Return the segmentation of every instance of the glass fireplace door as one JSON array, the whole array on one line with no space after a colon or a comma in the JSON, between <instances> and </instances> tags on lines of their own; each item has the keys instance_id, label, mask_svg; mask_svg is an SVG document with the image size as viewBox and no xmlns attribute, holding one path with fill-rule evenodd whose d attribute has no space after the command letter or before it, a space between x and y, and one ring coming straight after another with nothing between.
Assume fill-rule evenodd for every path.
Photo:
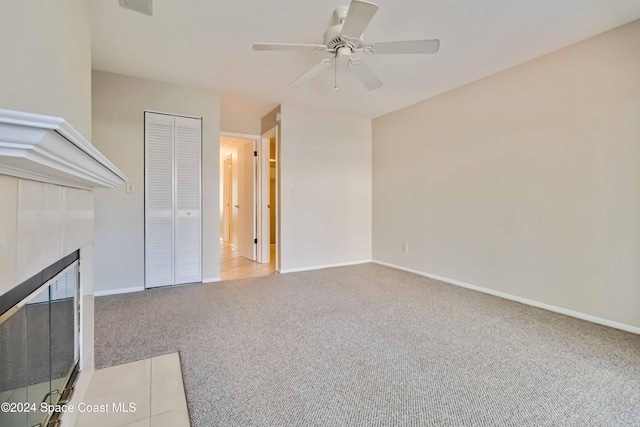
<instances>
[{"instance_id":1,"label":"glass fireplace door","mask_svg":"<svg viewBox=\"0 0 640 427\"><path fill-rule=\"evenodd\" d=\"M41 412L41 403L57 404L64 392L70 377L78 362L78 292L79 286L78 263L77 259L9 310L0 314L0 402L6 410L0 411L0 427L28 427L45 423L49 417L49 413Z\"/></svg>"}]
</instances>

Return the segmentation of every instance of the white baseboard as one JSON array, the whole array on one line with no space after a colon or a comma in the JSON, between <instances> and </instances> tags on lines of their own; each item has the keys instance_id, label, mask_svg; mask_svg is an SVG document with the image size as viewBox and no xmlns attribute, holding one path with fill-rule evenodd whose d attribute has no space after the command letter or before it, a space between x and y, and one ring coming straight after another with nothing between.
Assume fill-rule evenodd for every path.
<instances>
[{"instance_id":1,"label":"white baseboard","mask_svg":"<svg viewBox=\"0 0 640 427\"><path fill-rule=\"evenodd\" d=\"M282 274L297 272L316 270L320 269L338 267L354 265L367 263L371 263L373 261L370 259L366 260L363 260L340 263L320 265L288 269L282 269L278 272Z\"/></svg>"},{"instance_id":2,"label":"white baseboard","mask_svg":"<svg viewBox=\"0 0 640 427\"><path fill-rule=\"evenodd\" d=\"M465 288L521 303L535 307L566 315L583 320L640 335L640 327L625 324L564 308L524 298L475 285L470 284L456 280L404 267L397 265L376 260L372 260L373 263L405 271L444 282Z\"/></svg>"},{"instance_id":3,"label":"white baseboard","mask_svg":"<svg viewBox=\"0 0 640 427\"><path fill-rule=\"evenodd\" d=\"M121 288L103 291L96 291L94 292L94 296L103 296L119 294L136 292L143 291L146 289L142 286L140 287L135 287Z\"/></svg>"},{"instance_id":4,"label":"white baseboard","mask_svg":"<svg viewBox=\"0 0 640 427\"><path fill-rule=\"evenodd\" d=\"M215 278L207 278L202 280L202 283L209 283L220 282L221 280L221 278L219 277Z\"/></svg>"}]
</instances>

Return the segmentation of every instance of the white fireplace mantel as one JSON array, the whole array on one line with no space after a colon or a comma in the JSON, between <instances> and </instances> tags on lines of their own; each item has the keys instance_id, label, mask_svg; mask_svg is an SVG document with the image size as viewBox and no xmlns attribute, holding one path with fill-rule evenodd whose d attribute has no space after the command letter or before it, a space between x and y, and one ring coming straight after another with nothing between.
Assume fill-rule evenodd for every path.
<instances>
[{"instance_id":1,"label":"white fireplace mantel","mask_svg":"<svg viewBox=\"0 0 640 427\"><path fill-rule=\"evenodd\" d=\"M0 109L0 174L71 187L86 189L97 188L113 188L125 182L127 177L63 118L17 111Z\"/></svg>"}]
</instances>

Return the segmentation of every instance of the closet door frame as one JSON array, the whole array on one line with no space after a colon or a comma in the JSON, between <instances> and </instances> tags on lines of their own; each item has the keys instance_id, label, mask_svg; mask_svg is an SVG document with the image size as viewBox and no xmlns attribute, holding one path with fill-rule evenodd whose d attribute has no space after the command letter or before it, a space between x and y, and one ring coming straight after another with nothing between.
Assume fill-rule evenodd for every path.
<instances>
[{"instance_id":1,"label":"closet door frame","mask_svg":"<svg viewBox=\"0 0 640 427\"><path fill-rule=\"evenodd\" d=\"M143 179L144 183L143 187L144 191L143 196L143 248L144 270L144 288L149 289L164 286L147 286L147 199L147 146L146 133L147 127L146 118L147 113L176 117L181 117L200 120L200 152L199 197L200 201L199 206L200 233L199 237L200 253L200 277L202 282L203 272L203 223L202 202L203 192L202 183L203 161L202 151L203 137L203 121L202 116L196 116L172 113L145 109L143 112ZM172 270L173 282L165 286L175 286L175 215L177 214L176 197L177 178L175 162L175 121L173 131L173 156L172 177L172 202L173 208L172 239L173 243Z\"/></svg>"}]
</instances>

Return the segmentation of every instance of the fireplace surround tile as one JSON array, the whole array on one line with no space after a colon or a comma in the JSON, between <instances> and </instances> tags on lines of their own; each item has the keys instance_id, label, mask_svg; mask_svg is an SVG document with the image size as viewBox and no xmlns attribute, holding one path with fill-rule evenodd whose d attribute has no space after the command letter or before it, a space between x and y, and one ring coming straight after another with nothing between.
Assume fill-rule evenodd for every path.
<instances>
[{"instance_id":1,"label":"fireplace surround tile","mask_svg":"<svg viewBox=\"0 0 640 427\"><path fill-rule=\"evenodd\" d=\"M66 251L71 251L75 248L82 247L93 240L94 200L94 196L93 192L79 189L66 188L65 191L64 220L65 238Z\"/></svg>"},{"instance_id":2,"label":"fireplace surround tile","mask_svg":"<svg viewBox=\"0 0 640 427\"><path fill-rule=\"evenodd\" d=\"M17 282L20 283L39 271L42 267L52 263L73 251L84 246L92 241L93 217L93 193L86 190L67 188L26 180L19 180L18 184L17 205Z\"/></svg>"},{"instance_id":3,"label":"fireplace surround tile","mask_svg":"<svg viewBox=\"0 0 640 427\"><path fill-rule=\"evenodd\" d=\"M45 232L44 221L42 220L43 214L42 200L43 196L43 183L26 180L20 180L18 186L18 218L17 229L18 233L17 242L17 282L21 283L35 274L45 266L49 265L47 253L50 249L43 245L40 236ZM55 254L53 261L55 261Z\"/></svg>"},{"instance_id":4,"label":"fireplace surround tile","mask_svg":"<svg viewBox=\"0 0 640 427\"><path fill-rule=\"evenodd\" d=\"M40 244L45 247L49 248L45 256L48 262L52 262L66 255L65 249L62 218L63 216L63 202L64 188L62 187L49 184L43 184L42 199L42 232L40 236Z\"/></svg>"},{"instance_id":5,"label":"fireplace surround tile","mask_svg":"<svg viewBox=\"0 0 640 427\"><path fill-rule=\"evenodd\" d=\"M0 272L0 295L6 292L17 283L16 271L17 257L16 251L17 239L17 220L18 178L0 175L0 216L0 244Z\"/></svg>"}]
</instances>

